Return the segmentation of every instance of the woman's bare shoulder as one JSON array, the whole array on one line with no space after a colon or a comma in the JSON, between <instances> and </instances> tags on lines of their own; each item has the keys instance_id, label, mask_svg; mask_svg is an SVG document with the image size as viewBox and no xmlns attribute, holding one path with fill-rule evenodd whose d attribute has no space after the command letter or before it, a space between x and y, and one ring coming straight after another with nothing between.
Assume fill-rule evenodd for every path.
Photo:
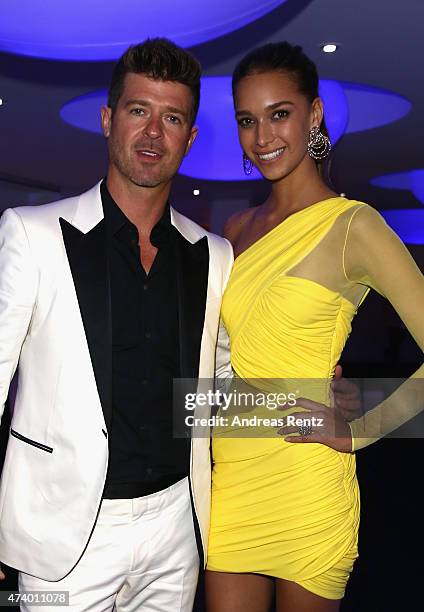
<instances>
[{"instance_id":1,"label":"woman's bare shoulder","mask_svg":"<svg viewBox=\"0 0 424 612\"><path fill-rule=\"evenodd\" d=\"M255 208L250 207L235 213L228 218L224 227L224 237L226 238L234 245L241 233L243 229L250 220L255 212Z\"/></svg>"}]
</instances>

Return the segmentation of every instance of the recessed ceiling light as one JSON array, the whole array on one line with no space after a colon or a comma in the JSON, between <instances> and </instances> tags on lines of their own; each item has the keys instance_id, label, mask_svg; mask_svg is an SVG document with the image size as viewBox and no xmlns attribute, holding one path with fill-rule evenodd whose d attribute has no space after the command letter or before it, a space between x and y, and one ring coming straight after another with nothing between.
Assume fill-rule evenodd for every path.
<instances>
[{"instance_id":1,"label":"recessed ceiling light","mask_svg":"<svg viewBox=\"0 0 424 612\"><path fill-rule=\"evenodd\" d=\"M194 189L193 191L193 195L195 196L199 196L200 194L200 190L198 189Z\"/></svg>"},{"instance_id":2,"label":"recessed ceiling light","mask_svg":"<svg viewBox=\"0 0 424 612\"><path fill-rule=\"evenodd\" d=\"M0 98L0 106L4 105L3 104L3 99Z\"/></svg>"},{"instance_id":3,"label":"recessed ceiling light","mask_svg":"<svg viewBox=\"0 0 424 612\"><path fill-rule=\"evenodd\" d=\"M322 50L325 53L333 53L337 51L338 47L339 46L335 43L327 43L321 46Z\"/></svg>"}]
</instances>

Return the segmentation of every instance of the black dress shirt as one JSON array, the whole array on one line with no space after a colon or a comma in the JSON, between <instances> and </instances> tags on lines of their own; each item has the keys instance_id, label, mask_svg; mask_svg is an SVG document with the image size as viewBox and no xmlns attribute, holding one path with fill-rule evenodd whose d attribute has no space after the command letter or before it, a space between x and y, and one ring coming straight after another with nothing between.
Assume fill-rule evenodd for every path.
<instances>
[{"instance_id":1,"label":"black dress shirt","mask_svg":"<svg viewBox=\"0 0 424 612\"><path fill-rule=\"evenodd\" d=\"M140 260L138 231L112 199L103 181L101 191L107 237L111 292L112 328L112 394L113 402L111 428L109 434L109 465L104 494L104 498L131 498L152 493L171 485L188 474L189 458L188 440L172 438L172 408L173 378L179 375L178 307L175 260L173 253L173 236L175 231L170 220L170 210L168 205L162 217L151 232L151 243L159 249L147 275Z\"/></svg>"}]
</instances>

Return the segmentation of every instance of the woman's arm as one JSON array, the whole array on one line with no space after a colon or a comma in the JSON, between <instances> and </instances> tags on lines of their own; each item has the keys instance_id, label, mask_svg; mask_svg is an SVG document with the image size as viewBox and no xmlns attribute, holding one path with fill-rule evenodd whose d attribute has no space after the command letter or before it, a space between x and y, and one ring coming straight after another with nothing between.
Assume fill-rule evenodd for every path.
<instances>
[{"instance_id":1,"label":"woman's arm","mask_svg":"<svg viewBox=\"0 0 424 612\"><path fill-rule=\"evenodd\" d=\"M379 213L369 206L362 206L356 213L352 219L346 241L343 261L346 278L350 281L372 287L389 300L422 350L424 350L424 278L409 252L399 238L387 225ZM424 407L424 364L389 397L363 416L350 423L353 440L353 450L366 446L397 428L418 414Z\"/></svg>"},{"instance_id":2,"label":"woman's arm","mask_svg":"<svg viewBox=\"0 0 424 612\"><path fill-rule=\"evenodd\" d=\"M363 205L354 212L349 223L343 253L343 271L347 282L372 287L390 301L419 345L424 351L424 278L408 251L398 237L387 225L379 213L367 205ZM279 430L280 435L289 436L284 439L293 443L321 443L343 452L349 452L366 446L396 429L419 413L424 409L424 363L416 372L385 400L359 418L347 423L338 410L305 398L298 399L296 405L309 412L297 413L291 416L308 419L312 416L320 420L320 426L314 427L305 435L288 435L301 433L299 427L286 425Z\"/></svg>"}]
</instances>

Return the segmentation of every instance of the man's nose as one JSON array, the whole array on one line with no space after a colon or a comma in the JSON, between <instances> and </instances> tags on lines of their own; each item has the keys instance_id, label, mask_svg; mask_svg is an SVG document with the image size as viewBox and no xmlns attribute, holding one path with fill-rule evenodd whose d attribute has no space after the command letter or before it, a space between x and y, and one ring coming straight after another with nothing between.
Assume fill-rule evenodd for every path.
<instances>
[{"instance_id":1,"label":"man's nose","mask_svg":"<svg viewBox=\"0 0 424 612\"><path fill-rule=\"evenodd\" d=\"M151 138L156 139L161 137L163 133L163 129L162 122L160 117L155 115L151 115L147 123L145 130L146 134Z\"/></svg>"}]
</instances>

